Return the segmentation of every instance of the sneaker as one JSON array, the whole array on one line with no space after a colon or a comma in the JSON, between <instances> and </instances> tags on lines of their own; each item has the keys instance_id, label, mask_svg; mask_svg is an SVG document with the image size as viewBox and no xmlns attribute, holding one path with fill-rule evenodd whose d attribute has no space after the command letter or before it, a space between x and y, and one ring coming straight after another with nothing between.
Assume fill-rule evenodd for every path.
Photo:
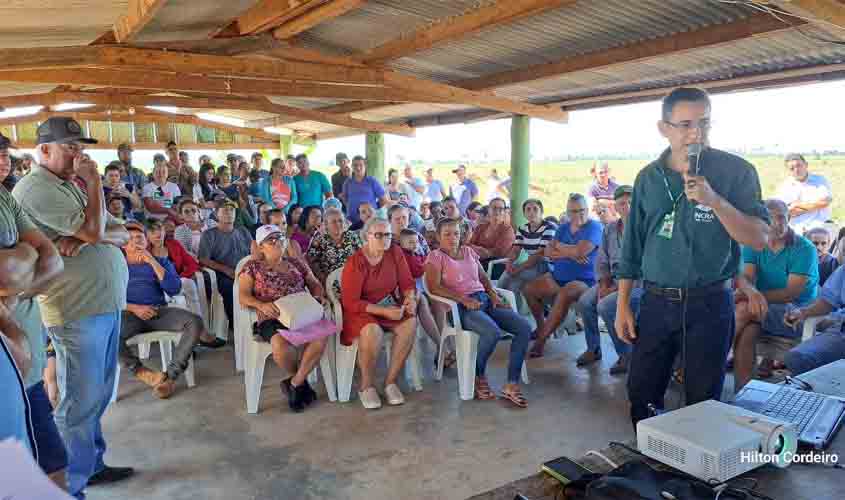
<instances>
[{"instance_id":1,"label":"sneaker","mask_svg":"<svg viewBox=\"0 0 845 500\"><path fill-rule=\"evenodd\" d=\"M175 381L171 379L166 378L163 382L155 386L153 389L154 394L160 399L168 399L175 391Z\"/></svg>"},{"instance_id":2,"label":"sneaker","mask_svg":"<svg viewBox=\"0 0 845 500\"><path fill-rule=\"evenodd\" d=\"M299 413L303 412L305 408L305 404L302 398L302 386L296 387L292 386L290 378L282 381L280 384L283 395L287 396L289 407L294 413Z\"/></svg>"},{"instance_id":3,"label":"sneaker","mask_svg":"<svg viewBox=\"0 0 845 500\"><path fill-rule=\"evenodd\" d=\"M227 342L224 340L219 338L215 338L211 341L204 341L201 339L198 341L197 346L209 349L218 349L226 346Z\"/></svg>"},{"instance_id":4,"label":"sneaker","mask_svg":"<svg viewBox=\"0 0 845 500\"><path fill-rule=\"evenodd\" d=\"M612 375L622 374L628 372L629 355L625 354L619 356L617 360L611 367L608 372Z\"/></svg>"},{"instance_id":5,"label":"sneaker","mask_svg":"<svg viewBox=\"0 0 845 500\"><path fill-rule=\"evenodd\" d=\"M403 404L405 402L404 397L399 387L395 384L391 384L385 387L385 395L387 398L388 405L394 406Z\"/></svg>"},{"instance_id":6,"label":"sneaker","mask_svg":"<svg viewBox=\"0 0 845 500\"><path fill-rule=\"evenodd\" d=\"M87 485L92 486L117 482L127 479L134 474L134 469L130 467L115 467L105 466L102 470L91 476L88 480Z\"/></svg>"},{"instance_id":7,"label":"sneaker","mask_svg":"<svg viewBox=\"0 0 845 500\"><path fill-rule=\"evenodd\" d=\"M134 376L145 384L153 388L163 383L167 378L166 373L153 371L142 366L137 369L134 373Z\"/></svg>"},{"instance_id":8,"label":"sneaker","mask_svg":"<svg viewBox=\"0 0 845 500\"><path fill-rule=\"evenodd\" d=\"M576 366L581 367L586 366L602 359L602 356L600 352L586 351L576 359Z\"/></svg>"},{"instance_id":9,"label":"sneaker","mask_svg":"<svg viewBox=\"0 0 845 500\"><path fill-rule=\"evenodd\" d=\"M381 408L382 404L381 400L375 388L371 387L357 393L365 409L377 409Z\"/></svg>"}]
</instances>

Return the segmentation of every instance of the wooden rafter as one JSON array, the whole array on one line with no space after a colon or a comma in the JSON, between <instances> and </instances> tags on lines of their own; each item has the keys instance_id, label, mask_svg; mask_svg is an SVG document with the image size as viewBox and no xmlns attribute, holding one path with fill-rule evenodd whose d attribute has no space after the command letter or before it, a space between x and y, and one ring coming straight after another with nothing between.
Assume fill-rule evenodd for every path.
<instances>
[{"instance_id":1,"label":"wooden rafter","mask_svg":"<svg viewBox=\"0 0 845 500\"><path fill-rule=\"evenodd\" d=\"M463 15L445 19L412 33L405 35L364 52L355 57L364 62L371 63L382 63L409 55L432 47L438 44L463 37L469 34L550 10L573 4L578 0L498 0L495 4L478 8Z\"/></svg>"},{"instance_id":2,"label":"wooden rafter","mask_svg":"<svg viewBox=\"0 0 845 500\"><path fill-rule=\"evenodd\" d=\"M370 68L300 62L254 57L232 57L161 50L105 46L88 46L84 47L53 47L6 49L0 52L0 70L59 69L83 67L114 67L175 72L184 74L199 73L205 75L243 78L247 77L357 84L380 84L384 83L383 70Z\"/></svg>"},{"instance_id":3,"label":"wooden rafter","mask_svg":"<svg viewBox=\"0 0 845 500\"><path fill-rule=\"evenodd\" d=\"M287 39L308 30L321 23L326 22L349 12L359 7L364 4L367 0L330 0L301 15L295 18L290 19L278 26L273 30L273 36L278 39Z\"/></svg>"},{"instance_id":4,"label":"wooden rafter","mask_svg":"<svg viewBox=\"0 0 845 500\"><path fill-rule=\"evenodd\" d=\"M775 2L784 9L797 15L820 21L822 23L814 23L821 28L831 33L842 36L845 28L845 3L837 0L783 0ZM829 23L843 29L837 29L832 26L823 23Z\"/></svg>"},{"instance_id":5,"label":"wooden rafter","mask_svg":"<svg viewBox=\"0 0 845 500\"><path fill-rule=\"evenodd\" d=\"M169 0L129 0L128 9L127 14L119 18L114 25L113 30L116 43L125 43L129 41L136 35L154 18L156 14L165 4Z\"/></svg>"},{"instance_id":6,"label":"wooden rafter","mask_svg":"<svg viewBox=\"0 0 845 500\"><path fill-rule=\"evenodd\" d=\"M730 23L712 26L597 52L562 59L558 61L451 83L452 86L476 90L491 90L498 87L516 84L546 78L558 77L574 72L609 68L611 65L646 61L650 59L687 51L707 48L721 44L731 43L784 30L791 28L767 14L755 14L746 19ZM349 102L321 108L325 112L346 113L366 111L384 107L384 103L360 102ZM796 20L794 25L801 25L802 21ZM282 122L280 126L290 124Z\"/></svg>"},{"instance_id":7,"label":"wooden rafter","mask_svg":"<svg viewBox=\"0 0 845 500\"><path fill-rule=\"evenodd\" d=\"M305 12L319 3L323 0L259 0L254 5L234 20L227 26L220 30L216 36L225 36L229 33L240 35L252 34L267 31L280 24Z\"/></svg>"}]
</instances>

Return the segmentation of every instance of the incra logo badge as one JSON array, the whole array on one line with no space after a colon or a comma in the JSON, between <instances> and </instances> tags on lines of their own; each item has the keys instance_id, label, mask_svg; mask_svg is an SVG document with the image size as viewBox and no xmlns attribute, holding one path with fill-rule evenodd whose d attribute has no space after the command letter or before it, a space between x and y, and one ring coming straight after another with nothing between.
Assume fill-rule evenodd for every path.
<instances>
[{"instance_id":1,"label":"incra logo badge","mask_svg":"<svg viewBox=\"0 0 845 500\"><path fill-rule=\"evenodd\" d=\"M708 223L712 223L715 219L715 215L712 208L701 204L696 204L694 212L694 220L697 222Z\"/></svg>"}]
</instances>

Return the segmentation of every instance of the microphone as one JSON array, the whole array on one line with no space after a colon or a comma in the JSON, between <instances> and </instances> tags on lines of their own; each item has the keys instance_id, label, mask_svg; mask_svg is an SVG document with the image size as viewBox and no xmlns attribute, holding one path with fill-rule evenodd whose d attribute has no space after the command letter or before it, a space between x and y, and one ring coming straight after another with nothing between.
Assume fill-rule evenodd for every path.
<instances>
[{"instance_id":1,"label":"microphone","mask_svg":"<svg viewBox=\"0 0 845 500\"><path fill-rule=\"evenodd\" d=\"M699 163L701 154L704 146L700 143L694 143L687 146L688 152L688 157L689 165L688 174L698 176L699 174Z\"/></svg>"}]
</instances>

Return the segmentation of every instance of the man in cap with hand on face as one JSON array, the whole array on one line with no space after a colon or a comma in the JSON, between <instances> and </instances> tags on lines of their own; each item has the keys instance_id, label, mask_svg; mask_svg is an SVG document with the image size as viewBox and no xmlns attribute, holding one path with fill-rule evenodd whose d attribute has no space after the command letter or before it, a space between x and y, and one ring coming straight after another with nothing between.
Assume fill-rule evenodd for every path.
<instances>
[{"instance_id":1,"label":"man in cap with hand on face","mask_svg":"<svg viewBox=\"0 0 845 500\"><path fill-rule=\"evenodd\" d=\"M116 374L121 312L126 306L127 268L120 248L128 242L128 231L106 209L102 184L97 165L83 154L84 145L96 143L94 139L86 138L78 122L68 117L52 117L37 128L37 148L38 164L14 189L13 196L39 229L56 244L64 262L64 273L50 284L39 298L43 324L47 326L56 351L58 379L61 398L55 413L55 421L69 451L68 491L81 500L86 486L125 479L132 475L133 469L106 466L103 461L106 448L100 420L110 402ZM78 176L88 189L84 192L74 181Z\"/></svg>"}]
</instances>

